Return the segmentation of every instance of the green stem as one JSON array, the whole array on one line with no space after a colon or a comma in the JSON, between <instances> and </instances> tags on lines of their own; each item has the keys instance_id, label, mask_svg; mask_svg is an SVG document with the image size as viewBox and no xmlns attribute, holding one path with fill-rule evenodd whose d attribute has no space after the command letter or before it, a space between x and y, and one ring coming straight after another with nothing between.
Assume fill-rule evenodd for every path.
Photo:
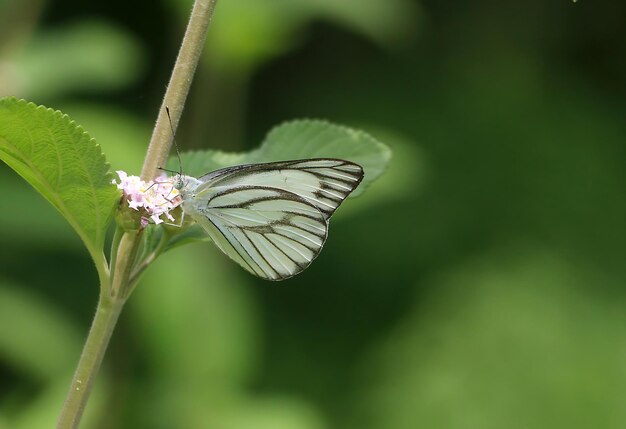
<instances>
[{"instance_id":1,"label":"green stem","mask_svg":"<svg viewBox=\"0 0 626 429\"><path fill-rule=\"evenodd\" d=\"M115 265L115 270L112 274L112 279L109 292L109 296L114 299L119 299L126 300L130 276L139 246L141 234L135 231L128 231L122 236L119 243L119 247L117 253L117 261Z\"/></svg>"},{"instance_id":2,"label":"green stem","mask_svg":"<svg viewBox=\"0 0 626 429\"><path fill-rule=\"evenodd\" d=\"M81 418L92 388L94 380L98 372L114 328L127 297L126 291L140 236L137 232L125 232L119 240L115 269L112 273L111 285L101 285L101 291L96 313L63 408L57 424L57 429L74 429L78 427Z\"/></svg>"},{"instance_id":3,"label":"green stem","mask_svg":"<svg viewBox=\"0 0 626 429\"><path fill-rule=\"evenodd\" d=\"M103 293L100 297L96 313L74 376L65 402L57 424L57 429L73 429L78 427L81 418L95 379L113 331L124 303L124 299L114 299Z\"/></svg>"},{"instance_id":4,"label":"green stem","mask_svg":"<svg viewBox=\"0 0 626 429\"><path fill-rule=\"evenodd\" d=\"M126 232L113 244L119 244L113 271L110 285L106 284L101 285L101 291L96 313L63 408L57 424L57 429L73 429L78 427L82 415L114 328L127 297L127 290L129 283L129 279L139 242L140 234L136 232Z\"/></svg>"},{"instance_id":5,"label":"green stem","mask_svg":"<svg viewBox=\"0 0 626 429\"><path fill-rule=\"evenodd\" d=\"M74 429L78 427L95 378L101 363L117 320L130 291L130 278L141 237L137 232L129 231L115 238L115 246L119 237L117 250L113 249L114 258L111 262L110 285L104 254L99 268L101 291L98 307L75 374L57 425L57 429ZM196 0L191 15L186 32L157 121L142 171L142 178L151 179L155 176L158 167L164 164L172 142L172 136L165 118L165 106L169 106L174 128L178 124L194 73L205 41L208 28L217 0Z\"/></svg>"},{"instance_id":6,"label":"green stem","mask_svg":"<svg viewBox=\"0 0 626 429\"><path fill-rule=\"evenodd\" d=\"M115 272L115 267L117 260L117 256L121 239L124 234L124 229L117 224L114 234L111 246L111 250L109 262L110 264L110 272L113 273ZM110 286L108 283L105 286L107 289L108 292Z\"/></svg>"},{"instance_id":7,"label":"green stem","mask_svg":"<svg viewBox=\"0 0 626 429\"><path fill-rule=\"evenodd\" d=\"M163 251L169 242L170 236L167 232L164 232L159 243L156 248L141 261L137 265L133 270L129 278L129 282L128 297L136 285L141 275L147 268Z\"/></svg>"},{"instance_id":8,"label":"green stem","mask_svg":"<svg viewBox=\"0 0 626 429\"><path fill-rule=\"evenodd\" d=\"M102 291L102 287L107 287L109 283L111 273L104 253L101 251L96 253L92 253L92 257L97 270L98 276Z\"/></svg>"},{"instance_id":9,"label":"green stem","mask_svg":"<svg viewBox=\"0 0 626 429\"><path fill-rule=\"evenodd\" d=\"M142 179L151 181L156 175L159 168L165 165L174 137L166 113L166 107L170 109L171 123L174 132L178 125L189 90L194 73L199 60L202 49L205 43L208 28L217 0L196 0L193 8L188 26L160 109L141 174Z\"/></svg>"}]
</instances>

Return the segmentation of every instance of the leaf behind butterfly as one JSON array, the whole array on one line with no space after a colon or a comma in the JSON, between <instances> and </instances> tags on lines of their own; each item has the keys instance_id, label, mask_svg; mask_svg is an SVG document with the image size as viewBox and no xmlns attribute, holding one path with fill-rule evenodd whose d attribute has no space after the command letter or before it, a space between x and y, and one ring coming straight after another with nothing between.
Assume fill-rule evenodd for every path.
<instances>
[{"instance_id":1,"label":"leaf behind butterfly","mask_svg":"<svg viewBox=\"0 0 626 429\"><path fill-rule=\"evenodd\" d=\"M186 152L181 154L183 170L185 174L197 177L209 172L234 165L267 162L316 158L337 158L355 162L363 167L365 175L360 185L350 196L360 195L370 183L377 179L384 171L391 157L391 149L365 132L319 120L297 120L282 124L271 130L259 148L250 152L232 153L213 150ZM169 168L178 170L178 159L170 159Z\"/></svg>"}]
</instances>

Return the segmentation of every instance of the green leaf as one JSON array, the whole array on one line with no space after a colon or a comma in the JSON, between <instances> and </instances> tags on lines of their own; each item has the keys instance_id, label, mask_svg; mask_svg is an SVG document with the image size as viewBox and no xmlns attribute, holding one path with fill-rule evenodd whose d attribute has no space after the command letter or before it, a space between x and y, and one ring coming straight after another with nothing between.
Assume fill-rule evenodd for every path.
<instances>
[{"instance_id":1,"label":"green leaf","mask_svg":"<svg viewBox=\"0 0 626 429\"><path fill-rule=\"evenodd\" d=\"M181 154L183 170L186 174L198 176L217 169L239 164L326 157L345 159L357 163L363 167L365 174L363 181L351 196L360 195L370 183L377 179L385 169L391 157L391 150L385 145L364 132L318 120L297 120L280 125L272 130L258 149L244 153L229 153L213 150L190 152ZM171 159L169 165L172 170L178 168L177 159Z\"/></svg>"},{"instance_id":2,"label":"green leaf","mask_svg":"<svg viewBox=\"0 0 626 429\"><path fill-rule=\"evenodd\" d=\"M82 239L100 270L104 258L102 251L107 227L111 219L114 207L120 196L119 192L112 183L112 176L100 148L88 134L61 112L10 97L0 99L0 159L11 167L40 193L66 218Z\"/></svg>"}]
</instances>

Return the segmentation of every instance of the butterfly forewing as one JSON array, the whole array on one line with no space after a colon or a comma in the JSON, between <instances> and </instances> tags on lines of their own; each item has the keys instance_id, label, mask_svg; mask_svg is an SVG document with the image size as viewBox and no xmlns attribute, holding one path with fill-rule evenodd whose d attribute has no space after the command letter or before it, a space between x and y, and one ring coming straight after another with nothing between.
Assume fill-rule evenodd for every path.
<instances>
[{"instance_id":1,"label":"butterfly forewing","mask_svg":"<svg viewBox=\"0 0 626 429\"><path fill-rule=\"evenodd\" d=\"M328 219L344 199L356 188L363 178L363 170L359 165L343 160L326 158L245 165L227 168L213 172L201 177L201 181L205 182L204 186L214 187L219 186L262 186L276 188L296 194L317 208Z\"/></svg>"}]
</instances>

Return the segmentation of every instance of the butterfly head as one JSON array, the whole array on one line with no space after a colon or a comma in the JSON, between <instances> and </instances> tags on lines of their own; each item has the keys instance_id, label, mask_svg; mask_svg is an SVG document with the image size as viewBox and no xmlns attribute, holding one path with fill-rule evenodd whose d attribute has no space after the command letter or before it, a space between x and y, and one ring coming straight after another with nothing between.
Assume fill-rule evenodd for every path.
<instances>
[{"instance_id":1,"label":"butterfly head","mask_svg":"<svg viewBox=\"0 0 626 429\"><path fill-rule=\"evenodd\" d=\"M178 174L177 174L173 180L173 186L176 190L181 191L182 191L185 186L185 180L184 182L183 177L180 173Z\"/></svg>"},{"instance_id":2,"label":"butterfly head","mask_svg":"<svg viewBox=\"0 0 626 429\"><path fill-rule=\"evenodd\" d=\"M193 177L180 174L176 174L172 179L172 185L174 189L178 190L179 194L183 201L193 199L195 195L197 189L202 183L201 181Z\"/></svg>"}]
</instances>

